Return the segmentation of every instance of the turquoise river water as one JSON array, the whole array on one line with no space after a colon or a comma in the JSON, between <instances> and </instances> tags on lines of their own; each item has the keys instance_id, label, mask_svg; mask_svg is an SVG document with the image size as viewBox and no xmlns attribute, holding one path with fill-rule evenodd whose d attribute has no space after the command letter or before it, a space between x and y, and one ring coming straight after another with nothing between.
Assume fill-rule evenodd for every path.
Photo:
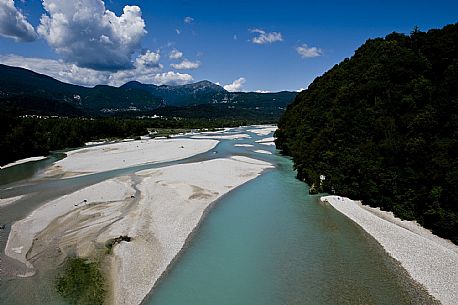
<instances>
[{"instance_id":1,"label":"turquoise river water","mask_svg":"<svg viewBox=\"0 0 458 305\"><path fill-rule=\"evenodd\" d=\"M196 232L188 245L143 303L149 305L293 305L382 304L391 305L414 304L430 304L430 300L424 291L417 286L371 237L366 234L354 223L328 205L322 204L317 196L309 196L307 186L296 179L291 160L278 154L273 146L260 145L254 141L265 137L250 133L251 138L236 141L224 140L213 151L184 160L166 163L171 164L190 162L234 155L243 155L271 162L276 167L218 200ZM23 194L36 194L5 208L0 208L0 224L6 224L6 229L0 232L0 248L3 252L10 226L15 221L24 217L34 208L50 199L100 181L146 168L159 167L165 164L152 164L72 179L41 179L31 175L36 172L29 168L29 175L23 165L19 176L13 171L1 174L7 183L0 187L1 198ZM38 284L39 279L16 279L8 277L5 272L13 262L3 255L0 258L0 304L61 304L62 300L53 300L52 293L29 293L24 298L24 290L43 290L43 285L53 286L51 282ZM50 165L48 160L29 166L39 169ZM256 149L269 150L273 155L256 153ZM233 146L241 143L255 145L250 148Z\"/></svg>"}]
</instances>

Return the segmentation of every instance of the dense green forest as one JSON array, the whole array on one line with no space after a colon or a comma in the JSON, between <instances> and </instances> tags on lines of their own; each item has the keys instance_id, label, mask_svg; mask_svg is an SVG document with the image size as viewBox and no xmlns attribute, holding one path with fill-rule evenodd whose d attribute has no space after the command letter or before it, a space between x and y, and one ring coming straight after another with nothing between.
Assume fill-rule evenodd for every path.
<instances>
[{"instance_id":1,"label":"dense green forest","mask_svg":"<svg viewBox=\"0 0 458 305\"><path fill-rule=\"evenodd\" d=\"M73 118L57 117L40 118L36 117L21 117L4 111L0 116L0 166L16 160L32 156L47 155L50 151L83 146L85 142L99 139L135 137L148 134L148 128L189 129L227 127L245 125L249 123L260 123L264 121L255 121L220 119L174 119L170 118L154 119L104 118L93 119L78 117Z\"/></svg>"},{"instance_id":2,"label":"dense green forest","mask_svg":"<svg viewBox=\"0 0 458 305\"><path fill-rule=\"evenodd\" d=\"M393 211L397 216L406 219L414 219L437 234L450 239L458 245L458 23L440 29L423 32L416 29L409 35L393 33L384 38L370 39L356 51L353 57L345 60L317 79L295 99L279 122L276 144L283 152L292 156L300 179L319 188L319 175L327 176L320 190L362 200L366 204Z\"/></svg>"}]
</instances>

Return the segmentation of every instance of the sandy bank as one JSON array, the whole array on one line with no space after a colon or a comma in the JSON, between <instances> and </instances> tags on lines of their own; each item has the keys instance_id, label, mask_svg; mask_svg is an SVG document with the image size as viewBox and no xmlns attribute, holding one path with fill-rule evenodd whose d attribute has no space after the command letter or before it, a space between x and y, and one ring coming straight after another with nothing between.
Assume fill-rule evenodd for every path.
<instances>
[{"instance_id":1,"label":"sandy bank","mask_svg":"<svg viewBox=\"0 0 458 305\"><path fill-rule=\"evenodd\" d=\"M179 139L171 140L158 140L138 141L122 142L79 149L67 153L67 157L57 162L44 173L45 177L64 173L83 174L99 172L124 168L147 163L177 160L185 158L208 151L216 146L218 141L209 139L203 140Z\"/></svg>"},{"instance_id":2,"label":"sandy bank","mask_svg":"<svg viewBox=\"0 0 458 305\"><path fill-rule=\"evenodd\" d=\"M258 144L269 146L275 146L275 142L263 142L261 143Z\"/></svg>"},{"instance_id":3,"label":"sandy bank","mask_svg":"<svg viewBox=\"0 0 458 305\"><path fill-rule=\"evenodd\" d=\"M365 206L360 203L346 198L335 196L327 196L320 199L327 202L356 223L377 240L388 253L401 264L414 280L423 285L431 295L445 305L456 305L458 293L458 247L450 242L434 235L414 222L401 220L394 217L392 213L385 212Z\"/></svg>"},{"instance_id":4,"label":"sandy bank","mask_svg":"<svg viewBox=\"0 0 458 305\"><path fill-rule=\"evenodd\" d=\"M7 206L14 203L15 202L20 199L24 197L24 196L20 195L22 196L11 197L7 198L1 198L0 201L0 208Z\"/></svg>"},{"instance_id":5,"label":"sandy bank","mask_svg":"<svg viewBox=\"0 0 458 305\"><path fill-rule=\"evenodd\" d=\"M236 144L233 146L238 147L252 147L255 145L247 144Z\"/></svg>"},{"instance_id":6,"label":"sandy bank","mask_svg":"<svg viewBox=\"0 0 458 305\"><path fill-rule=\"evenodd\" d=\"M123 202L135 193L126 179L114 179L99 183L64 196L49 202L35 210L25 218L13 224L9 236L5 250L6 255L23 263L33 272L33 267L29 259L33 251L29 252L34 242L40 243L35 238L40 234L45 235L44 242L58 237L61 245L63 240L74 238L73 232L77 231L78 225L73 225L70 232L61 232L65 227L66 218L75 221L79 218L79 223L82 224L87 217L81 217L80 213L88 215L91 209L95 208L94 212L98 218L94 218L94 222L99 224L103 223L102 217L101 203L111 203L111 207L117 202ZM87 236L88 230L84 230L83 237L78 243L78 247L83 248L88 241L85 244L84 240ZM97 229L95 225L90 229ZM90 250L82 251L83 252L90 252ZM59 234L55 233L59 230Z\"/></svg>"},{"instance_id":7,"label":"sandy bank","mask_svg":"<svg viewBox=\"0 0 458 305\"><path fill-rule=\"evenodd\" d=\"M271 133L276 131L277 130L277 126L273 126L267 125L266 126L260 125L259 127L261 128L257 129L251 129L246 131L254 133L260 136L265 136L270 134Z\"/></svg>"},{"instance_id":8,"label":"sandy bank","mask_svg":"<svg viewBox=\"0 0 458 305\"><path fill-rule=\"evenodd\" d=\"M273 154L269 151L263 150L254 150L254 152L264 154L268 154L270 155Z\"/></svg>"},{"instance_id":9,"label":"sandy bank","mask_svg":"<svg viewBox=\"0 0 458 305\"><path fill-rule=\"evenodd\" d=\"M246 138L250 138L251 137L247 134L234 134L230 135L199 135L193 136L190 138L197 139L215 139L224 140L222 139L229 140L233 140Z\"/></svg>"},{"instance_id":10,"label":"sandy bank","mask_svg":"<svg viewBox=\"0 0 458 305\"><path fill-rule=\"evenodd\" d=\"M274 140L274 137L267 137L256 141L256 143L262 143L260 144L265 143L274 142L275 138Z\"/></svg>"},{"instance_id":11,"label":"sandy bank","mask_svg":"<svg viewBox=\"0 0 458 305\"><path fill-rule=\"evenodd\" d=\"M0 166L0 169L3 169L17 165L22 164L29 162L37 161L42 160L48 158L44 156L39 156L37 157L32 157L19 160L16 161L12 163L10 163L4 166Z\"/></svg>"}]
</instances>

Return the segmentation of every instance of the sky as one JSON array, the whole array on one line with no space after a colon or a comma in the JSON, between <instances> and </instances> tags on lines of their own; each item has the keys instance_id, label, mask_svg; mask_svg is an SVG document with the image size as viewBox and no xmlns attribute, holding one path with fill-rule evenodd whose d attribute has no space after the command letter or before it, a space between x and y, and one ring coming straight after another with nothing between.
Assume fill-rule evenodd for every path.
<instances>
[{"instance_id":1,"label":"sky","mask_svg":"<svg viewBox=\"0 0 458 305\"><path fill-rule=\"evenodd\" d=\"M294 91L304 89L316 78L347 57L351 57L356 49L368 39L385 36L394 31L409 34L416 25L423 31L458 22L458 0L412 1L375 0L269 1L233 0L229 1L153 0L147 1L87 0L0 0L0 63L27 68L53 77L62 81L90 87L100 84L119 86L129 81L136 80L144 83L178 85L207 80L217 83L231 91L275 92L285 90Z\"/></svg>"}]
</instances>

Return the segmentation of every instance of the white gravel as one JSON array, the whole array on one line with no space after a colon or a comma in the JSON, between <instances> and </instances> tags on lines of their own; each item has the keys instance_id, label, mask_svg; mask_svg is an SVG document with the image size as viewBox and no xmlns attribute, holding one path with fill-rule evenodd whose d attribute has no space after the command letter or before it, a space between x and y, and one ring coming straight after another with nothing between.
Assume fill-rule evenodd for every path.
<instances>
[{"instance_id":1,"label":"white gravel","mask_svg":"<svg viewBox=\"0 0 458 305\"><path fill-rule=\"evenodd\" d=\"M256 141L256 143L263 143L274 142L275 138L273 137L267 137Z\"/></svg>"},{"instance_id":2,"label":"white gravel","mask_svg":"<svg viewBox=\"0 0 458 305\"><path fill-rule=\"evenodd\" d=\"M271 154L269 155L273 154L269 151L263 150L256 150L253 152L264 154Z\"/></svg>"},{"instance_id":3,"label":"white gravel","mask_svg":"<svg viewBox=\"0 0 458 305\"><path fill-rule=\"evenodd\" d=\"M430 294L444 305L458 305L458 247L449 241L445 240L434 235L429 231L419 226L416 222L404 221L394 217L392 213L385 212L365 206L358 202L340 196L328 196L320 198L322 202L327 202L340 212L355 222L380 243L387 253L397 260L413 279L424 286Z\"/></svg>"},{"instance_id":4,"label":"white gravel","mask_svg":"<svg viewBox=\"0 0 458 305\"><path fill-rule=\"evenodd\" d=\"M147 163L171 161L181 159L205 152L213 148L218 144L218 140L206 139L199 140L189 139L169 139L159 140L154 140L121 142L79 149L67 153L67 157L57 162L47 170L44 174L46 176L54 175L63 173L77 175L100 172L129 167Z\"/></svg>"},{"instance_id":5,"label":"white gravel","mask_svg":"<svg viewBox=\"0 0 458 305\"><path fill-rule=\"evenodd\" d=\"M277 130L277 126L265 125L267 126L259 126L262 128L258 129L253 129L248 130L246 131L251 132L261 136L266 136L273 132L274 132Z\"/></svg>"},{"instance_id":6,"label":"white gravel","mask_svg":"<svg viewBox=\"0 0 458 305\"><path fill-rule=\"evenodd\" d=\"M252 147L255 145L247 144L236 144L233 146L238 147Z\"/></svg>"},{"instance_id":7,"label":"white gravel","mask_svg":"<svg viewBox=\"0 0 458 305\"><path fill-rule=\"evenodd\" d=\"M5 207L14 203L24 197L24 196L20 195L22 196L20 196L5 198L0 199L0 208Z\"/></svg>"},{"instance_id":8,"label":"white gravel","mask_svg":"<svg viewBox=\"0 0 458 305\"><path fill-rule=\"evenodd\" d=\"M248 138L252 138L247 134L240 133L242 134L238 134L220 135L207 135L203 134L201 135L191 136L192 139L208 139L227 140L234 140Z\"/></svg>"},{"instance_id":9,"label":"white gravel","mask_svg":"<svg viewBox=\"0 0 458 305\"><path fill-rule=\"evenodd\" d=\"M26 163L31 162L42 160L48 158L44 156L39 156L37 157L32 157L19 160L16 161L3 166L0 166L0 169L3 169L17 165Z\"/></svg>"}]
</instances>

